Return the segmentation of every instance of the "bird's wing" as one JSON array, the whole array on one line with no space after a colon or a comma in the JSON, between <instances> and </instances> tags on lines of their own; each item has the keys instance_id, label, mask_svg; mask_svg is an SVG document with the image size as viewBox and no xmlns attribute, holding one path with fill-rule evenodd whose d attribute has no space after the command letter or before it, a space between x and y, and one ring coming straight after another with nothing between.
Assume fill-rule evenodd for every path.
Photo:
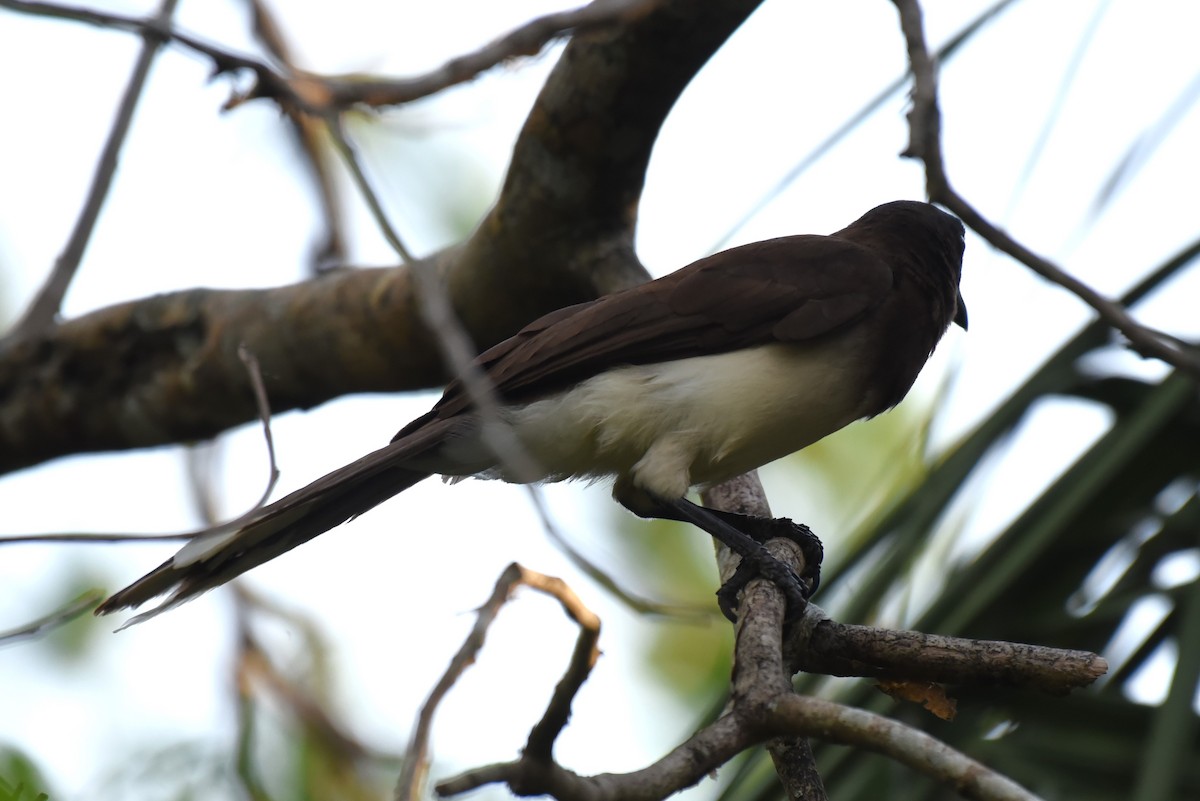
<instances>
[{"instance_id":1,"label":"bird's wing","mask_svg":"<svg viewBox=\"0 0 1200 801\"><path fill-rule=\"evenodd\" d=\"M519 333L481 354L478 360L501 399L513 401L555 391L617 365L654 363L734 350L774 342L797 342L814 339L854 323L882 301L894 283L893 269L873 251L846 240L824 236L793 236L759 242L718 253L646 285L550 313L530 324ZM460 381L453 381L431 413L400 433L402 437L432 419L454 416L472 405Z\"/></svg>"}]
</instances>

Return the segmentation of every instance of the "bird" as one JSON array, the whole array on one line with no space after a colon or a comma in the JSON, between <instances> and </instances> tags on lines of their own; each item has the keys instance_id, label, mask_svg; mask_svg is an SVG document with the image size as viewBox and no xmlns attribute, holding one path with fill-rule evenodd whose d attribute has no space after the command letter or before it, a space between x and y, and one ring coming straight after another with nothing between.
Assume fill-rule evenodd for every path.
<instances>
[{"instance_id":1,"label":"bird","mask_svg":"<svg viewBox=\"0 0 1200 801\"><path fill-rule=\"evenodd\" d=\"M163 564L105 600L95 612L106 615L165 596L158 607L133 619L135 623L195 597L375 507L429 476L494 478L516 483L554 482L569 479L611 479L613 499L640 517L690 521L742 555L743 569L718 595L727 617L736 613L731 594L753 572L783 587L790 606L806 601L819 579L820 544L803 525L711 510L686 498L691 490L707 488L791 454L852 423L888 411L903 399L952 322L967 329L967 311L959 288L966 235L961 221L927 202L900 200L877 206L846 227L829 235L792 235L756 242L718 252L653 281L548 313L476 357L475 365L490 385L496 403L482 406L461 379L451 380L431 410L404 426L387 445L240 519L192 539ZM767 553L760 540L780 532L780 524L805 546L811 573L802 578ZM502 427L521 447L522 466L495 454L488 427Z\"/></svg>"}]
</instances>

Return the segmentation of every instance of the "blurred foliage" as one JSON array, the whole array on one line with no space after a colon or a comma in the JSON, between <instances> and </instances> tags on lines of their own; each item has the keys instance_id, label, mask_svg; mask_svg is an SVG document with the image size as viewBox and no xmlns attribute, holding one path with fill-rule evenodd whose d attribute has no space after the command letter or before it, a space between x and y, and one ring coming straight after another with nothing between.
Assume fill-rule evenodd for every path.
<instances>
[{"instance_id":1,"label":"blurred foliage","mask_svg":"<svg viewBox=\"0 0 1200 801\"><path fill-rule=\"evenodd\" d=\"M234 778L244 797L260 801L276 798L299 799L341 798L350 801L384 798L399 771L399 758L374 751L354 737L340 717L326 637L311 619L291 609L285 609L238 587L238 647L233 667L237 714L237 736Z\"/></svg>"},{"instance_id":2,"label":"blurred foliage","mask_svg":"<svg viewBox=\"0 0 1200 801\"><path fill-rule=\"evenodd\" d=\"M84 561L72 566L64 582L56 586L56 608L70 609L73 613L70 620L54 628L45 639L46 653L64 664L83 665L92 657L100 635L109 631L105 624L89 612L106 594L97 588L104 584L100 576Z\"/></svg>"},{"instance_id":3,"label":"blurred foliage","mask_svg":"<svg viewBox=\"0 0 1200 801\"><path fill-rule=\"evenodd\" d=\"M12 746L0 745L0 801L43 801L52 797L51 788L35 764L24 754Z\"/></svg>"}]
</instances>

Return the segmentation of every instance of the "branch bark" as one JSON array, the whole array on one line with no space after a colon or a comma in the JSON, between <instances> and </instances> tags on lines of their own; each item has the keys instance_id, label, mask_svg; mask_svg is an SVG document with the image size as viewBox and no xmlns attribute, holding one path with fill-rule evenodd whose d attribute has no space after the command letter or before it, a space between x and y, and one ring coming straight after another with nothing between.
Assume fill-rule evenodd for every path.
<instances>
[{"instance_id":1,"label":"branch bark","mask_svg":"<svg viewBox=\"0 0 1200 801\"><path fill-rule=\"evenodd\" d=\"M186 290L105 308L37 335L15 336L0 343L0 472L12 471L67 454L146 447L209 438L255 417L253 394L236 354L242 343L259 357L273 411L308 408L349 393L409 390L437 385L445 379L430 332L420 323L408 268L334 272L297 285L252 291ZM632 249L637 206L653 144L670 107L701 66L756 7L758 0L702 4L665 0L616 30L598 28L572 39L542 91L522 131L499 200L467 242L430 257L443 277L456 313L478 348L494 344L545 312L645 280L647 276Z\"/></svg>"}]
</instances>

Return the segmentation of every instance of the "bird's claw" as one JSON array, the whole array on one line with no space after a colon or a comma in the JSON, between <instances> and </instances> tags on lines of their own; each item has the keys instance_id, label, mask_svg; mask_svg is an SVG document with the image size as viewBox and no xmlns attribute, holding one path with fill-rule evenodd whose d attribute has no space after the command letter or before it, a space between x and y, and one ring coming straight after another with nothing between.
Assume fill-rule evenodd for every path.
<instances>
[{"instance_id":1,"label":"bird's claw","mask_svg":"<svg viewBox=\"0 0 1200 801\"><path fill-rule=\"evenodd\" d=\"M806 525L796 523L786 518L759 518L745 517L746 525L738 527L761 544L772 538L784 538L796 543L804 554L805 571L799 575L788 565L770 554L765 548L745 555L732 576L717 592L718 606L727 619L736 623L737 617L738 595L750 581L756 578L763 578L775 584L785 596L787 612L785 622L797 620L820 585L820 568L823 555L823 545Z\"/></svg>"}]
</instances>

